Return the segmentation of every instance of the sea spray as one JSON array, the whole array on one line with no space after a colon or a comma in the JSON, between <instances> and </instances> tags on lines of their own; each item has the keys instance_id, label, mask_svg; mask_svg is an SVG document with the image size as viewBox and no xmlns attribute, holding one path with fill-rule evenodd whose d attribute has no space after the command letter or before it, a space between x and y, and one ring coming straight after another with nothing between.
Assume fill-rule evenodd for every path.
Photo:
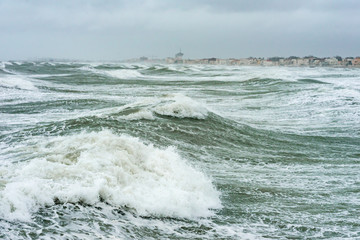
<instances>
[{"instance_id":1,"label":"sea spray","mask_svg":"<svg viewBox=\"0 0 360 240\"><path fill-rule=\"evenodd\" d=\"M206 105L195 100L189 97L182 94L169 94L167 95L160 96L149 98L145 98L141 99L134 103L129 104L118 109L114 109L121 115L120 118L128 120L138 120L143 119L152 120L156 119L154 115L170 117L179 118L205 119L208 115L209 110L207 109Z\"/></svg>"},{"instance_id":2,"label":"sea spray","mask_svg":"<svg viewBox=\"0 0 360 240\"><path fill-rule=\"evenodd\" d=\"M98 65L93 65L95 66L83 66L79 68L80 70L94 73L100 75L107 76L120 79L133 79L141 77L142 75L138 70L134 69L111 69L113 70L105 69L99 69L95 67Z\"/></svg>"},{"instance_id":3,"label":"sea spray","mask_svg":"<svg viewBox=\"0 0 360 240\"><path fill-rule=\"evenodd\" d=\"M15 77L31 82L37 89L26 89L13 82L0 86L0 239L223 239L306 238L359 239L359 184L360 120L360 70L355 68L334 68L274 67L129 63L55 62L25 62L10 65L0 62L0 78ZM119 76L108 75L113 70L136 70L141 76L131 76L119 71ZM220 205L219 192L221 192L221 209L211 210ZM143 165L157 160L161 163ZM131 147L139 151L130 151Z\"/></svg>"},{"instance_id":4,"label":"sea spray","mask_svg":"<svg viewBox=\"0 0 360 240\"><path fill-rule=\"evenodd\" d=\"M107 130L98 132L82 133L70 136L57 137L45 140L38 144L36 148L39 156L8 171L7 182L0 193L0 213L3 218L11 219L30 220L32 212L36 211L41 207L52 205L57 201L61 203L85 203L91 205L95 205L101 201L119 207L126 206L141 215L153 215L186 218L205 217L212 215L211 209L221 208L219 194L206 176L186 163L172 147L163 149L142 143L139 139L123 135L118 136Z\"/></svg>"},{"instance_id":5,"label":"sea spray","mask_svg":"<svg viewBox=\"0 0 360 240\"><path fill-rule=\"evenodd\" d=\"M0 87L11 88L13 88L25 90L37 90L37 89L34 85L30 80L31 79L21 76L12 75L8 75L6 76L0 76Z\"/></svg>"},{"instance_id":6,"label":"sea spray","mask_svg":"<svg viewBox=\"0 0 360 240\"><path fill-rule=\"evenodd\" d=\"M208 116L208 111L205 106L200 103L195 101L192 99L181 94L171 96L171 101L161 104L154 109L155 113L162 115L175 117L180 118L187 118L204 119Z\"/></svg>"},{"instance_id":7,"label":"sea spray","mask_svg":"<svg viewBox=\"0 0 360 240\"><path fill-rule=\"evenodd\" d=\"M142 74L136 70L128 69L123 69L119 70L116 70L104 71L104 74L106 74L112 77L122 79L137 78L142 76Z\"/></svg>"}]
</instances>

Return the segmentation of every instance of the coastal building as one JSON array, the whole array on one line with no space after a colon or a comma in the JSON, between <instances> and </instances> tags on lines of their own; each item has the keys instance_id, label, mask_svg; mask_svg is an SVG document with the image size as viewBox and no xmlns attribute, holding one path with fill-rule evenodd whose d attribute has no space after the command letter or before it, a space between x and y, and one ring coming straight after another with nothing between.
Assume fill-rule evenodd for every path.
<instances>
[{"instance_id":1,"label":"coastal building","mask_svg":"<svg viewBox=\"0 0 360 240\"><path fill-rule=\"evenodd\" d=\"M339 63L339 62L337 58L333 57L334 58L329 58L325 59L325 64L328 65L332 66L340 64Z\"/></svg>"},{"instance_id":2,"label":"coastal building","mask_svg":"<svg viewBox=\"0 0 360 240\"><path fill-rule=\"evenodd\" d=\"M262 58L251 57L247 58L233 58L223 59L212 57L213 58L191 59L183 59L183 54L180 49L180 52L176 54L174 58L167 58L165 63L174 64L178 63L187 64L200 64L223 65L248 66L282 66L305 67L356 67L356 68L360 67L360 57L349 57L343 58L339 56L331 57L321 57L309 56L301 57L291 56L287 58L281 57L271 57L266 59Z\"/></svg>"},{"instance_id":3,"label":"coastal building","mask_svg":"<svg viewBox=\"0 0 360 240\"><path fill-rule=\"evenodd\" d=\"M176 53L174 58L169 57L167 58L166 59L166 63L170 64L181 63L185 63L192 64L192 61L191 63L189 62L193 60L183 60L183 58L181 58L185 55L181 52L181 50L180 48L180 52Z\"/></svg>"},{"instance_id":4,"label":"coastal building","mask_svg":"<svg viewBox=\"0 0 360 240\"><path fill-rule=\"evenodd\" d=\"M173 63L183 63L183 59L182 58L184 54L181 52L181 48L180 51L180 52L175 55L175 62Z\"/></svg>"},{"instance_id":5,"label":"coastal building","mask_svg":"<svg viewBox=\"0 0 360 240\"><path fill-rule=\"evenodd\" d=\"M355 57L357 58L353 59L353 62L352 62L354 66L360 66L360 57Z\"/></svg>"}]
</instances>

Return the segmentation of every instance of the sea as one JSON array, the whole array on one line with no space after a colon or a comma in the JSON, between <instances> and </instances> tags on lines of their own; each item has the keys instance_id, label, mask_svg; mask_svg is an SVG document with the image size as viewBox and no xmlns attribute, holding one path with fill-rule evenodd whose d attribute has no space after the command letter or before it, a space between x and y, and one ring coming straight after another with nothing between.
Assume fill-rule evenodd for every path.
<instances>
[{"instance_id":1,"label":"sea","mask_svg":"<svg viewBox=\"0 0 360 240\"><path fill-rule=\"evenodd\" d=\"M360 68L331 68L161 64L108 62L2 61L0 65L0 239L260 239L360 239Z\"/></svg>"}]
</instances>

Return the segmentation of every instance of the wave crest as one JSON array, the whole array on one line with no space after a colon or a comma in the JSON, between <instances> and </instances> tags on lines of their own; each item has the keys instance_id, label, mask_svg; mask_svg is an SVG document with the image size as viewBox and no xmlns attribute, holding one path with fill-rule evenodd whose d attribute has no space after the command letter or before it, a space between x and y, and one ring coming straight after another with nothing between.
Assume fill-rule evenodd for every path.
<instances>
[{"instance_id":1,"label":"wave crest","mask_svg":"<svg viewBox=\"0 0 360 240\"><path fill-rule=\"evenodd\" d=\"M134 69L110 69L112 70L106 69L102 69L94 68L94 66L83 66L79 68L79 69L83 71L88 71L93 73L96 74L113 77L113 78L124 79L133 79L140 78L143 76L138 70Z\"/></svg>"},{"instance_id":2,"label":"wave crest","mask_svg":"<svg viewBox=\"0 0 360 240\"><path fill-rule=\"evenodd\" d=\"M159 105L155 107L154 112L160 115L170 116L180 118L187 118L204 119L208 116L208 111L206 107L200 103L195 101L192 99L183 95L176 95L171 98L171 100Z\"/></svg>"},{"instance_id":3,"label":"wave crest","mask_svg":"<svg viewBox=\"0 0 360 240\"><path fill-rule=\"evenodd\" d=\"M119 108L114 109L111 115L120 115L120 119L131 120L142 120L140 119L152 120L156 119L156 115L161 116L165 116L178 118L182 118L205 119L208 115L209 111L205 105L190 98L181 94L171 94L158 97L150 98L145 98L133 103L128 104Z\"/></svg>"},{"instance_id":4,"label":"wave crest","mask_svg":"<svg viewBox=\"0 0 360 240\"><path fill-rule=\"evenodd\" d=\"M0 78L0 87L11 88L15 88L25 90L37 90L37 89L31 81L24 77L7 75L9 76L4 76Z\"/></svg>"},{"instance_id":5,"label":"wave crest","mask_svg":"<svg viewBox=\"0 0 360 240\"><path fill-rule=\"evenodd\" d=\"M107 71L104 73L112 77L122 79L129 79L142 77L142 74L136 70L130 69L122 69L118 70L113 70Z\"/></svg>"},{"instance_id":6,"label":"wave crest","mask_svg":"<svg viewBox=\"0 0 360 240\"><path fill-rule=\"evenodd\" d=\"M161 149L142 143L139 139L127 136L117 136L106 129L100 132L83 133L76 135L56 138L47 143L43 143L36 147L38 154L43 157L34 159L27 163L17 170L7 171L7 181L0 193L0 214L7 218L29 220L32 212L43 206L52 205L57 201L64 203L69 202L76 203L83 202L87 204L94 205L102 200L116 207L125 206L136 210L139 215L154 215L191 218L196 217L204 217L212 215L211 209L220 208L219 194L212 185L210 180L202 173L189 166L176 152L173 148Z\"/></svg>"}]
</instances>

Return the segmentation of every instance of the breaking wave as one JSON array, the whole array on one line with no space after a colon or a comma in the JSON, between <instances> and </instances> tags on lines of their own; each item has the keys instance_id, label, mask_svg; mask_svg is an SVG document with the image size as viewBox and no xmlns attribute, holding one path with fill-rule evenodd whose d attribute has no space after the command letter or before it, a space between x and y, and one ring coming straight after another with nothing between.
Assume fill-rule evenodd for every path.
<instances>
[{"instance_id":1,"label":"breaking wave","mask_svg":"<svg viewBox=\"0 0 360 240\"><path fill-rule=\"evenodd\" d=\"M10 88L14 88L26 90L37 90L37 89L32 82L28 79L27 78L13 75L6 75L8 76L4 76L0 77L0 87Z\"/></svg>"},{"instance_id":2,"label":"breaking wave","mask_svg":"<svg viewBox=\"0 0 360 240\"><path fill-rule=\"evenodd\" d=\"M109 76L121 79L135 78L142 77L142 74L136 70L128 69L120 69L118 70L114 70L106 71L106 73L105 74L109 75Z\"/></svg>"},{"instance_id":3,"label":"breaking wave","mask_svg":"<svg viewBox=\"0 0 360 240\"><path fill-rule=\"evenodd\" d=\"M196 101L191 98L181 94L169 94L160 97L152 98L146 98L135 103L127 105L121 108L119 113L122 119L131 120L139 120L141 119L154 120L156 115L169 117L180 118L205 119L208 115L209 111L205 105L201 103Z\"/></svg>"},{"instance_id":4,"label":"breaking wave","mask_svg":"<svg viewBox=\"0 0 360 240\"><path fill-rule=\"evenodd\" d=\"M171 96L171 100L157 106L154 110L155 113L160 115L169 116L180 118L187 118L204 119L208 116L208 111L206 107L200 103L195 101L192 99L183 95L177 94L179 95L175 95Z\"/></svg>"},{"instance_id":5,"label":"breaking wave","mask_svg":"<svg viewBox=\"0 0 360 240\"><path fill-rule=\"evenodd\" d=\"M3 72L1 73L9 74L13 74L13 72L7 69L6 66L8 65L10 66L14 64L10 62L1 62L0 60L0 73Z\"/></svg>"},{"instance_id":6,"label":"breaking wave","mask_svg":"<svg viewBox=\"0 0 360 240\"><path fill-rule=\"evenodd\" d=\"M54 205L56 203L82 203L94 205L103 201L115 207L126 207L141 215L153 215L186 218L207 217L213 214L211 209L216 209L221 207L218 193L214 188L210 180L202 173L192 167L176 153L174 148L161 149L145 144L136 138L123 135L118 136L106 129L100 132L82 133L75 135L55 138L36 144L33 150L39 156L13 169L3 169L0 173L1 179L6 179L0 187L0 216L7 219L30 220L32 213L37 211L41 207Z\"/></svg>"},{"instance_id":7,"label":"breaking wave","mask_svg":"<svg viewBox=\"0 0 360 240\"><path fill-rule=\"evenodd\" d=\"M129 79L138 78L143 76L140 72L135 69L110 69L112 70L106 69L107 70L102 69L98 69L93 67L87 66L82 66L84 67L80 67L80 70L88 71L96 74L108 76L115 78L122 79Z\"/></svg>"}]
</instances>

